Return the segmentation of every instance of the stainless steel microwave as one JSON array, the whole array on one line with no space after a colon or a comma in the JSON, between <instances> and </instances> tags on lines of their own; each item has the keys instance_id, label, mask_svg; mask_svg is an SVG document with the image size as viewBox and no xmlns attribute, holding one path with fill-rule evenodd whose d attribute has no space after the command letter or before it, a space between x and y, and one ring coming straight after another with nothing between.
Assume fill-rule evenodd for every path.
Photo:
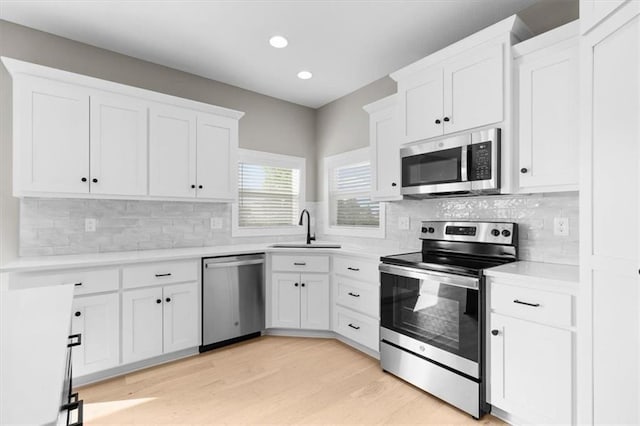
<instances>
[{"instance_id":1,"label":"stainless steel microwave","mask_svg":"<svg viewBox=\"0 0 640 426\"><path fill-rule=\"evenodd\" d=\"M402 175L402 194L408 197L419 198L447 195L457 195L495 194L500 192L500 137L501 131L498 127L438 140L426 142L406 147L401 149Z\"/></svg>"}]
</instances>

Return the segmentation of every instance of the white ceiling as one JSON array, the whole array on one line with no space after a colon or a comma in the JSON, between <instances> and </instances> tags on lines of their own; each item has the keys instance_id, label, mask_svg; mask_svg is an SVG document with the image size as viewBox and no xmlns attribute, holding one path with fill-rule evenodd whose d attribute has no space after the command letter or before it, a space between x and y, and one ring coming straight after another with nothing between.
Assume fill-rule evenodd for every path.
<instances>
[{"instance_id":1,"label":"white ceiling","mask_svg":"<svg viewBox=\"0 0 640 426\"><path fill-rule=\"evenodd\" d=\"M439 49L540 1L536 0L461 0L311 1L307 0L287 1L166 1L153 0L121 1L55 1L14 1L0 0L0 18L68 38L216 80L295 103L316 108L351 92ZM268 39L275 34L287 36L290 45L284 49L275 49L269 46ZM314 76L311 80L302 81L295 76L302 69L312 71Z\"/></svg>"}]
</instances>

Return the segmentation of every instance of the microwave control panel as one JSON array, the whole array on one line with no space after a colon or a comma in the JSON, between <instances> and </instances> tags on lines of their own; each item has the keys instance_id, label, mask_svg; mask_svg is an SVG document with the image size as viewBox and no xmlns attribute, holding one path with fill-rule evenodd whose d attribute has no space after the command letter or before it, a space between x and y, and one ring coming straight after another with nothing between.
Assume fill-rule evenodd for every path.
<instances>
[{"instance_id":1,"label":"microwave control panel","mask_svg":"<svg viewBox=\"0 0 640 426\"><path fill-rule=\"evenodd\" d=\"M469 166L468 171L468 181L488 180L492 178L492 167L491 160L492 146L491 142L484 142L468 145L468 162Z\"/></svg>"}]
</instances>

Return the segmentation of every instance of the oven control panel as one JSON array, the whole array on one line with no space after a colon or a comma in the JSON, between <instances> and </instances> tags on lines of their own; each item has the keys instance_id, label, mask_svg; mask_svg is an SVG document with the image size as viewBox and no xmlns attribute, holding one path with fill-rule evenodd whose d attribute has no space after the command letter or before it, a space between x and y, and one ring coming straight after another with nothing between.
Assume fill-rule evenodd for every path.
<instances>
[{"instance_id":1,"label":"oven control panel","mask_svg":"<svg viewBox=\"0 0 640 426\"><path fill-rule=\"evenodd\" d=\"M459 222L437 221L426 221L422 223L420 239L427 240L459 241L504 244L512 244L517 243L517 224L505 222Z\"/></svg>"}]
</instances>

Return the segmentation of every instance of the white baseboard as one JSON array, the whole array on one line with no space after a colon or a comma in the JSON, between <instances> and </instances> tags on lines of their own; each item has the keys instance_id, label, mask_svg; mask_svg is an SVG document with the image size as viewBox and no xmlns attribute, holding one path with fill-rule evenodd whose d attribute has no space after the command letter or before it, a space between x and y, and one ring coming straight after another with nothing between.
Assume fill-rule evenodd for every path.
<instances>
[{"instance_id":1,"label":"white baseboard","mask_svg":"<svg viewBox=\"0 0 640 426\"><path fill-rule=\"evenodd\" d=\"M322 338L336 338L336 334L334 332L327 330L305 330L297 329L275 328L271 328L264 331L263 335L283 336L292 337L299 337Z\"/></svg>"},{"instance_id":2,"label":"white baseboard","mask_svg":"<svg viewBox=\"0 0 640 426\"><path fill-rule=\"evenodd\" d=\"M143 360L128 364L118 366L113 368L82 376L73 378L73 388L90 384L112 378L161 364L196 355L200 352L197 347L187 349Z\"/></svg>"},{"instance_id":3,"label":"white baseboard","mask_svg":"<svg viewBox=\"0 0 640 426\"><path fill-rule=\"evenodd\" d=\"M517 426L520 425L530 424L503 410L492 405L492 409L490 414L511 425Z\"/></svg>"}]
</instances>

